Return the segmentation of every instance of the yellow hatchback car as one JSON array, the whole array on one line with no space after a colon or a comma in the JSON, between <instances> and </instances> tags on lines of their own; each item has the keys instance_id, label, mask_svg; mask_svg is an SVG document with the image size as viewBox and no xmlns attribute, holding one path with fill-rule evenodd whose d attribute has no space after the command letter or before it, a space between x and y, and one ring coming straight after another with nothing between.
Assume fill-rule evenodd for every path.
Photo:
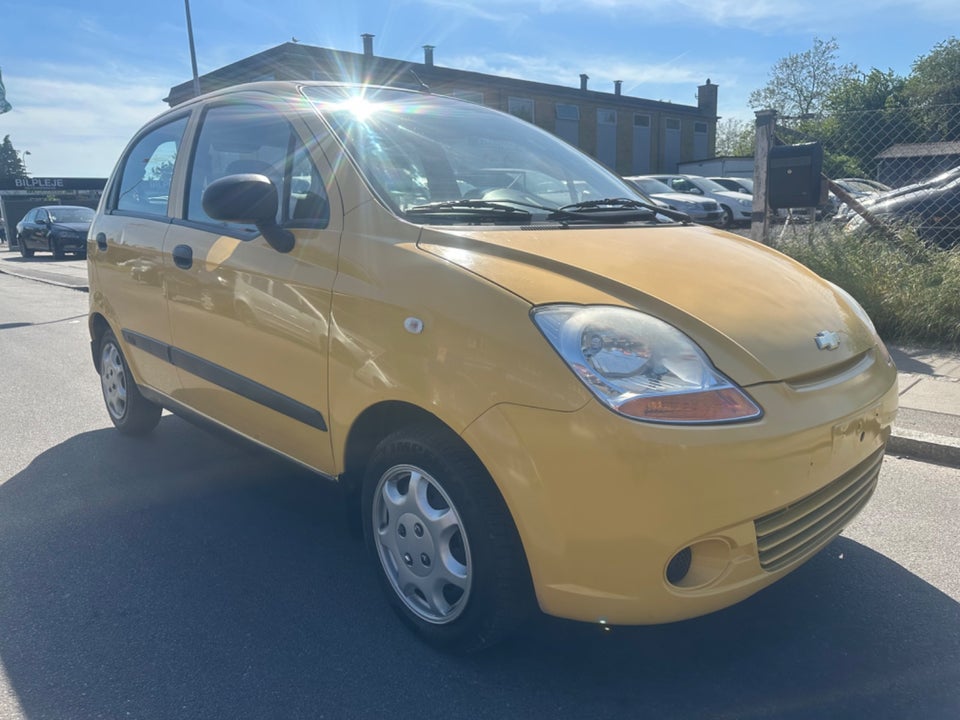
<instances>
[{"instance_id":1,"label":"yellow hatchback car","mask_svg":"<svg viewBox=\"0 0 960 720\"><path fill-rule=\"evenodd\" d=\"M874 490L897 404L896 371L868 316L846 292L772 249L648 204L611 171L534 125L482 106L418 91L318 83L256 83L206 95L165 112L133 137L109 181L88 240L91 346L110 418L124 434L146 433L156 425L163 409L228 429L342 484L358 515L389 603L418 634L435 645L469 651L497 642L535 610L597 624L649 624L689 618L732 605L787 574L831 541L867 502Z\"/></svg>"}]
</instances>

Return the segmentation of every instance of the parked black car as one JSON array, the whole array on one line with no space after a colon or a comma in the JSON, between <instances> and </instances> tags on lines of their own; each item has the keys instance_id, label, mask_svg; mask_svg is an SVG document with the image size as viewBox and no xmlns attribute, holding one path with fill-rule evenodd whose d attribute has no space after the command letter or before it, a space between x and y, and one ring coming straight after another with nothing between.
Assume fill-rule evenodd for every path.
<instances>
[{"instance_id":1,"label":"parked black car","mask_svg":"<svg viewBox=\"0 0 960 720\"><path fill-rule=\"evenodd\" d=\"M948 249L960 246L960 176L940 185L921 184L912 189L902 189L875 197L868 205L872 214L889 223L914 228L921 240L930 245ZM844 227L848 231L858 231L868 227L863 218L856 216Z\"/></svg>"},{"instance_id":2,"label":"parked black car","mask_svg":"<svg viewBox=\"0 0 960 720\"><path fill-rule=\"evenodd\" d=\"M22 257L31 258L37 250L50 252L58 259L62 259L68 251L82 257L86 257L86 241L88 232L95 213L91 208L79 206L53 205L37 207L30 210L16 226L17 239Z\"/></svg>"}]
</instances>

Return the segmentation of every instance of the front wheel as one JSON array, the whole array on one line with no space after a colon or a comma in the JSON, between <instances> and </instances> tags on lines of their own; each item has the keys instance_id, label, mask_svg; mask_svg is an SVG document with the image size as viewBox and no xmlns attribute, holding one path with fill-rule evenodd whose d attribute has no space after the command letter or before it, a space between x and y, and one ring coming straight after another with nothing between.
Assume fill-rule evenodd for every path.
<instances>
[{"instance_id":1,"label":"front wheel","mask_svg":"<svg viewBox=\"0 0 960 720\"><path fill-rule=\"evenodd\" d=\"M732 210L723 204L721 207L723 214L719 227L726 229L732 228L734 224L734 216Z\"/></svg>"},{"instance_id":2,"label":"front wheel","mask_svg":"<svg viewBox=\"0 0 960 720\"><path fill-rule=\"evenodd\" d=\"M364 534L378 566L380 580L391 606L417 634L434 646L467 653L492 645L514 630L533 610L533 593L522 544L504 500L483 466L469 448L452 432L437 428L424 427L396 432L379 443L365 475L362 497Z\"/></svg>"},{"instance_id":3,"label":"front wheel","mask_svg":"<svg viewBox=\"0 0 960 720\"><path fill-rule=\"evenodd\" d=\"M107 330L101 340L99 368L103 397L112 422L121 433L132 435L143 435L154 429L159 422L162 411L161 407L143 397L134 379L113 331Z\"/></svg>"},{"instance_id":4,"label":"front wheel","mask_svg":"<svg viewBox=\"0 0 960 720\"><path fill-rule=\"evenodd\" d=\"M34 257L35 250L26 248L25 239L20 235L18 238L18 244L20 253L23 258L30 258Z\"/></svg>"}]
</instances>

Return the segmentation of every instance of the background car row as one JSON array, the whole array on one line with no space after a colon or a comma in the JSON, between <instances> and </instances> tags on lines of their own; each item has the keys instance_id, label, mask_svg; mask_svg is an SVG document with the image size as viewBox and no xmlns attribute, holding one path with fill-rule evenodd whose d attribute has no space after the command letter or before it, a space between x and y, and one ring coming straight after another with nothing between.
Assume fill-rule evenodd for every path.
<instances>
[{"instance_id":1,"label":"background car row","mask_svg":"<svg viewBox=\"0 0 960 720\"><path fill-rule=\"evenodd\" d=\"M673 199L663 199L672 206L678 196L688 201L694 200L702 206L708 202L716 203L721 215L716 221L706 220L694 220L724 228L747 225L751 223L753 200L752 195L739 190L731 190L710 178L692 175L677 174L633 176L625 178L637 187L652 180L658 181L660 185L656 186L655 192L643 191L656 199L669 194Z\"/></svg>"}]
</instances>

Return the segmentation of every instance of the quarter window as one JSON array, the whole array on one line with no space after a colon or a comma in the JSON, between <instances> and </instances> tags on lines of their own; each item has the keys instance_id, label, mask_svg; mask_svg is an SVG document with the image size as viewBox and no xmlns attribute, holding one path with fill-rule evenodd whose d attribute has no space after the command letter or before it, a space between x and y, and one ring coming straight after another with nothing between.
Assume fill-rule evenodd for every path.
<instances>
[{"instance_id":1,"label":"quarter window","mask_svg":"<svg viewBox=\"0 0 960 720\"><path fill-rule=\"evenodd\" d=\"M151 130L138 141L125 159L116 198L115 208L118 210L150 215L166 216L169 196L175 163L187 121L186 115L158 128Z\"/></svg>"}]
</instances>

